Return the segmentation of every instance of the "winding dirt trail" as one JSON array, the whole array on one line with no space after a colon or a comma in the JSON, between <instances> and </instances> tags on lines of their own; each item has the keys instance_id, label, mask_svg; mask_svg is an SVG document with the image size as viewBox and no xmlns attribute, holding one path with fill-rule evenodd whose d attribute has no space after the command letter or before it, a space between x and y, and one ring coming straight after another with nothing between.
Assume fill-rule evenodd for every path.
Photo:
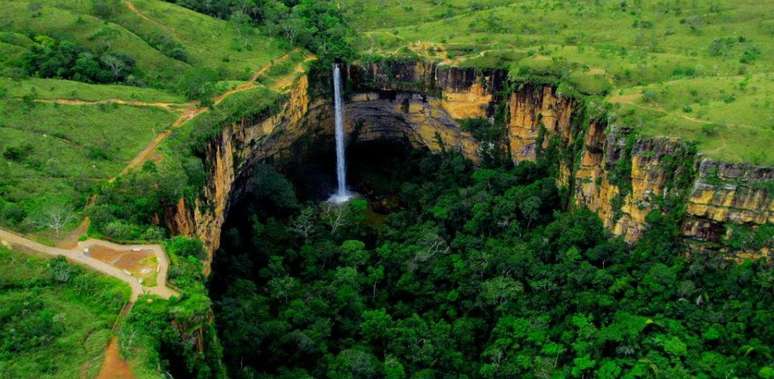
<instances>
[{"instance_id":1,"label":"winding dirt trail","mask_svg":"<svg viewBox=\"0 0 774 379\"><path fill-rule=\"evenodd\" d=\"M103 362L99 373L96 379L134 379L135 377L132 373L128 364L120 355L118 343L118 338L114 336L110 341L105 352L105 358Z\"/></svg>"},{"instance_id":2,"label":"winding dirt trail","mask_svg":"<svg viewBox=\"0 0 774 379\"><path fill-rule=\"evenodd\" d=\"M293 49L293 50L285 54L254 72L250 79L214 98L212 104L217 105L227 98L237 93L258 87L257 81L271 69L278 64L282 64L288 60L292 54L299 53L300 49ZM291 73L287 74L279 79L283 79L290 75L296 73L297 65ZM312 59L310 54L303 62L306 62Z\"/></svg>"},{"instance_id":3,"label":"winding dirt trail","mask_svg":"<svg viewBox=\"0 0 774 379\"><path fill-rule=\"evenodd\" d=\"M180 110L191 106L191 103L156 102L148 102L131 100L115 99L92 100L72 99L60 98L58 99L37 99L33 102L66 105L91 105L112 104L132 106L143 107L149 107L158 108L173 112L179 112Z\"/></svg>"},{"instance_id":4,"label":"winding dirt trail","mask_svg":"<svg viewBox=\"0 0 774 379\"><path fill-rule=\"evenodd\" d=\"M164 24L156 20L149 17L143 13L138 9L136 7L130 0L123 0L128 10L136 15L141 18L157 26L176 39L180 39L175 32L175 31L171 29Z\"/></svg>"},{"instance_id":5,"label":"winding dirt trail","mask_svg":"<svg viewBox=\"0 0 774 379\"><path fill-rule=\"evenodd\" d=\"M125 175L130 171L139 167L156 155L157 149L165 139L171 135L172 131L184 125L201 114L208 111L210 107L202 107L196 103L192 103L172 125L171 128L160 133L139 153L135 156L121 172L120 175ZM241 92L258 87L257 80L277 64L281 64L289 59L291 55L300 51L299 49L294 49L256 71L249 80L213 98L213 105L218 105L229 97ZM309 54L303 62L298 64L291 72L277 79L270 87L273 90L276 83L283 83L293 78L300 70L303 71L303 64L315 58ZM115 181L113 177L110 182Z\"/></svg>"},{"instance_id":6,"label":"winding dirt trail","mask_svg":"<svg viewBox=\"0 0 774 379\"><path fill-rule=\"evenodd\" d=\"M77 243L74 247L69 249L49 247L7 231L0 229L0 245L23 252L33 252L54 257L63 256L72 262L89 268L122 281L130 286L131 292L129 300L117 317L113 327L113 335L105 351L105 357L98 375L99 379L133 379L134 377L128 364L120 355L118 343L118 339L115 334L121 321L125 318L140 295L152 294L168 300L173 296L180 296L178 292L166 286L170 261L160 245L122 245L100 240L88 240ZM97 247L109 249L120 252L152 251L157 261L155 286L151 287L143 286L140 280L127 271L92 257L86 252Z\"/></svg>"}]
</instances>

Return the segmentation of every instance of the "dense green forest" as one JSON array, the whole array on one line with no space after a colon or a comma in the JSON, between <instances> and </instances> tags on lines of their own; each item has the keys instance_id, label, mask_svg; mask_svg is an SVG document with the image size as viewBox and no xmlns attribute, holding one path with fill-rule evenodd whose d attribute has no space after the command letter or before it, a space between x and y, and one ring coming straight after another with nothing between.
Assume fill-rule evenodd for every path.
<instances>
[{"instance_id":1,"label":"dense green forest","mask_svg":"<svg viewBox=\"0 0 774 379\"><path fill-rule=\"evenodd\" d=\"M585 209L564 208L564 190L556 187L551 161L523 162L514 167L495 166L476 168L454 152L436 156L415 152L409 157L398 155L371 173L359 173L368 197L340 206L307 202L297 197L293 182L269 166L260 166L242 212L224 233L223 248L216 254L210 288L226 364L232 377L428 378L469 377L500 378L529 377L773 377L772 348L774 341L774 272L761 261L738 264L712 254L687 256L679 235L680 200L671 198L671 212L651 214L649 232L633 247L607 233L597 216Z\"/></svg>"}]
</instances>

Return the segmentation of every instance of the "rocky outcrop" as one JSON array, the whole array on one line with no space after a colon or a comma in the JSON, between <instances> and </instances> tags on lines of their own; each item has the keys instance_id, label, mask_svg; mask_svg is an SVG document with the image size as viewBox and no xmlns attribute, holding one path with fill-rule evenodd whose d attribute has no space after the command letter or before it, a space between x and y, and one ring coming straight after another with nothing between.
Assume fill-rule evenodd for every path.
<instances>
[{"instance_id":1,"label":"rocky outcrop","mask_svg":"<svg viewBox=\"0 0 774 379\"><path fill-rule=\"evenodd\" d=\"M611 170L621 158L625 143L615 134L607 135L606 130L606 124L598 122L591 122L585 135L582 155L577 169L574 174L575 182L574 197L577 204L585 206L599 215L605 226L612 230L615 225L616 218L613 200L619 196L620 191L619 187L611 183Z\"/></svg>"},{"instance_id":2,"label":"rocky outcrop","mask_svg":"<svg viewBox=\"0 0 774 379\"><path fill-rule=\"evenodd\" d=\"M705 159L700 163L697 177L688 200L687 217L683 226L683 234L694 239L712 242L720 242L727 234L726 223L754 225L774 223L774 197L771 193L774 188L774 167L758 167L750 165L726 163Z\"/></svg>"},{"instance_id":3,"label":"rocky outcrop","mask_svg":"<svg viewBox=\"0 0 774 379\"><path fill-rule=\"evenodd\" d=\"M556 89L550 86L525 86L511 94L508 103L510 119L507 125L510 148L512 159L516 162L524 160L535 160L538 140L542 138L541 133L559 136L564 145L568 145L572 134L571 118L576 105L572 99L557 95ZM543 138L541 142L545 148L549 142L547 138Z\"/></svg>"},{"instance_id":4,"label":"rocky outcrop","mask_svg":"<svg viewBox=\"0 0 774 379\"><path fill-rule=\"evenodd\" d=\"M574 193L576 204L587 207L599 215L606 227L630 242L637 240L645 230L647 215L657 208L657 201L671 195L679 195L679 187L676 182L678 178L691 174L691 165L679 165L674 159L693 159L692 153L686 145L678 141L662 138L641 138L629 143L629 130L612 128L607 134L602 124L595 122L590 125L584 140L584 146L578 168L574 174L575 182Z\"/></svg>"},{"instance_id":5,"label":"rocky outcrop","mask_svg":"<svg viewBox=\"0 0 774 379\"><path fill-rule=\"evenodd\" d=\"M581 158L575 174L575 184L574 193L576 204L585 206L597 213L607 227L630 242L636 241L646 229L646 215L658 207L658 200L679 190L688 190L686 199L687 207L681 231L685 237L696 241L720 243L730 235L729 225L745 225L751 227L774 222L774 197L771 192L774 184L774 169L741 164L721 163L692 155L688 146L679 141L662 138L641 138L636 140L628 154L626 150L626 129L606 128L597 122L591 122L585 135ZM623 183L614 171L621 166L621 160L628 160L627 166L631 167ZM679 181L687 176L693 179L686 184L691 188L679 188L685 185ZM693 175L689 172L692 167L698 171ZM627 195L620 197L623 186Z\"/></svg>"},{"instance_id":6,"label":"rocky outcrop","mask_svg":"<svg viewBox=\"0 0 774 379\"><path fill-rule=\"evenodd\" d=\"M438 103L437 99L416 93L370 92L353 94L348 100L344 109L346 130L351 142L360 142L389 139L406 141L416 148L426 148L436 152L443 149L459 151L465 156L475 162L479 160L479 143L471 134L463 131L454 119ZM312 106L308 117L311 124L322 125L333 125L333 110L329 101L319 101Z\"/></svg>"},{"instance_id":7,"label":"rocky outcrop","mask_svg":"<svg viewBox=\"0 0 774 379\"><path fill-rule=\"evenodd\" d=\"M424 146L435 152L442 148L459 150L468 158L477 163L480 159L479 142L474 139L471 134L461 129L460 121L465 119L493 117L499 94L506 79L505 72L497 70L480 71L470 68L459 68L420 62L380 62L348 67L347 74L352 90L346 109L349 127L360 138L369 139L372 134L383 135L386 130L399 131L414 146Z\"/></svg>"},{"instance_id":8,"label":"rocky outcrop","mask_svg":"<svg viewBox=\"0 0 774 379\"><path fill-rule=\"evenodd\" d=\"M434 105L443 110L454 120L470 118L486 118L492 116L498 95L506 81L506 73L499 70L478 71L472 68L460 68L421 62L381 62L355 66L350 66L347 72L355 92L384 91L391 92L418 93L433 99Z\"/></svg>"}]
</instances>

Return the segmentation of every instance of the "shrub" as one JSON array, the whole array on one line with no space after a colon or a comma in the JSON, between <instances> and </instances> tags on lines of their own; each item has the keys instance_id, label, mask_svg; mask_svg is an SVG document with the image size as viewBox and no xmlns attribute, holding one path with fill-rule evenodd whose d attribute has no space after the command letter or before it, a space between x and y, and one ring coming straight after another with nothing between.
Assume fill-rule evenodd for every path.
<instances>
[{"instance_id":1,"label":"shrub","mask_svg":"<svg viewBox=\"0 0 774 379\"><path fill-rule=\"evenodd\" d=\"M92 0L92 12L97 16L103 18L108 19L118 14L122 8L120 0Z\"/></svg>"},{"instance_id":2,"label":"shrub","mask_svg":"<svg viewBox=\"0 0 774 379\"><path fill-rule=\"evenodd\" d=\"M166 237L166 233L164 229L158 226L152 225L145 229L140 238L145 241L156 241L164 239Z\"/></svg>"},{"instance_id":3,"label":"shrub","mask_svg":"<svg viewBox=\"0 0 774 379\"><path fill-rule=\"evenodd\" d=\"M761 53L760 49L756 47L750 47L744 51L741 58L740 57L740 62L746 64L750 64L752 63L760 57Z\"/></svg>"},{"instance_id":4,"label":"shrub","mask_svg":"<svg viewBox=\"0 0 774 379\"><path fill-rule=\"evenodd\" d=\"M16 353L29 351L45 344L49 344L62 333L63 323L54 321L55 312L51 309L46 308L41 300L30 296L26 293L15 293L3 299L3 305L0 309L0 324L4 327L0 329L0 357L5 356L9 353Z\"/></svg>"},{"instance_id":5,"label":"shrub","mask_svg":"<svg viewBox=\"0 0 774 379\"><path fill-rule=\"evenodd\" d=\"M182 45L167 35L158 34L151 37L149 41L150 45L161 52L163 54L171 58L185 62L188 62L188 54L183 45Z\"/></svg>"},{"instance_id":6,"label":"shrub","mask_svg":"<svg viewBox=\"0 0 774 379\"><path fill-rule=\"evenodd\" d=\"M198 68L186 72L181 78L178 84L178 88L179 92L191 100L198 100L204 105L211 105L211 99L216 91L215 83L218 79L218 75L216 71L208 68Z\"/></svg>"},{"instance_id":7,"label":"shrub","mask_svg":"<svg viewBox=\"0 0 774 379\"><path fill-rule=\"evenodd\" d=\"M10 146L5 149L3 153L3 157L8 160L18 162L22 162L25 158L29 156L33 148L30 144L25 144L18 146Z\"/></svg>"},{"instance_id":8,"label":"shrub","mask_svg":"<svg viewBox=\"0 0 774 379\"><path fill-rule=\"evenodd\" d=\"M67 261L64 257L57 257L50 262L49 270L53 279L58 282L65 283L69 282L71 278L78 273L74 269Z\"/></svg>"},{"instance_id":9,"label":"shrub","mask_svg":"<svg viewBox=\"0 0 774 379\"><path fill-rule=\"evenodd\" d=\"M2 221L11 224L18 224L22 222L26 217L26 213L24 209L14 203L6 203L4 204L0 203L0 221Z\"/></svg>"},{"instance_id":10,"label":"shrub","mask_svg":"<svg viewBox=\"0 0 774 379\"><path fill-rule=\"evenodd\" d=\"M719 126L715 124L705 124L704 126L703 124L701 131L704 135L709 137L716 136L718 133Z\"/></svg>"},{"instance_id":11,"label":"shrub","mask_svg":"<svg viewBox=\"0 0 774 379\"><path fill-rule=\"evenodd\" d=\"M673 74L672 75L676 77L692 77L696 76L696 69L693 67L678 67L673 70Z\"/></svg>"},{"instance_id":12,"label":"shrub","mask_svg":"<svg viewBox=\"0 0 774 379\"><path fill-rule=\"evenodd\" d=\"M58 78L97 83L125 82L131 75L135 66L135 61L130 57L121 53L107 51L100 54L95 53L70 41L56 39L46 36L35 36L35 43L25 54L22 59L22 66L29 75L47 78Z\"/></svg>"},{"instance_id":13,"label":"shrub","mask_svg":"<svg viewBox=\"0 0 774 379\"><path fill-rule=\"evenodd\" d=\"M643 101L648 102L655 102L657 98L657 93L654 91L649 89L643 91L642 96Z\"/></svg>"},{"instance_id":14,"label":"shrub","mask_svg":"<svg viewBox=\"0 0 774 379\"><path fill-rule=\"evenodd\" d=\"M166 242L165 247L167 252L183 258L192 257L199 259L204 259L207 255L202 242L197 239L190 238L182 236L177 236Z\"/></svg>"},{"instance_id":15,"label":"shrub","mask_svg":"<svg viewBox=\"0 0 774 379\"><path fill-rule=\"evenodd\" d=\"M107 153L103 148L96 146L89 146L85 149L87 150L86 154L89 159L92 160L108 160L109 158L108 154Z\"/></svg>"},{"instance_id":16,"label":"shrub","mask_svg":"<svg viewBox=\"0 0 774 379\"><path fill-rule=\"evenodd\" d=\"M715 57L725 55L727 55L728 50L733 48L737 41L736 38L726 37L716 39L711 42L708 51L709 55Z\"/></svg>"},{"instance_id":17,"label":"shrub","mask_svg":"<svg viewBox=\"0 0 774 379\"><path fill-rule=\"evenodd\" d=\"M138 239L141 233L139 227L136 225L121 221L115 220L110 222L105 226L103 230L106 236L112 239L121 241L125 241Z\"/></svg>"}]
</instances>

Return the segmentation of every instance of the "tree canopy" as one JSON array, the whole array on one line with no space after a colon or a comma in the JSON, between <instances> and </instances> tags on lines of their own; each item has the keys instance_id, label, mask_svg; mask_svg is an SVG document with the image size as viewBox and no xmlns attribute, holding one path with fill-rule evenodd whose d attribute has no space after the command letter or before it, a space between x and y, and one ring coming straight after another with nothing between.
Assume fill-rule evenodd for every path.
<instances>
[{"instance_id":1,"label":"tree canopy","mask_svg":"<svg viewBox=\"0 0 774 379\"><path fill-rule=\"evenodd\" d=\"M234 377L422 378L427 377L716 377L720 376L765 377L771 372L774 308L774 271L762 262L733 263L716 256L700 255L686 257L677 233L677 218L667 214L652 214L650 229L638 244L630 246L607 232L596 215L585 209L562 209L561 193L546 164L525 162L511 168L474 168L457 154L399 162L402 179L395 206L376 216L364 200L335 208L329 205L286 206L286 200L262 197L263 201L276 202L274 208L253 204L248 223L232 223L216 256L210 289L229 374Z\"/></svg>"}]
</instances>

